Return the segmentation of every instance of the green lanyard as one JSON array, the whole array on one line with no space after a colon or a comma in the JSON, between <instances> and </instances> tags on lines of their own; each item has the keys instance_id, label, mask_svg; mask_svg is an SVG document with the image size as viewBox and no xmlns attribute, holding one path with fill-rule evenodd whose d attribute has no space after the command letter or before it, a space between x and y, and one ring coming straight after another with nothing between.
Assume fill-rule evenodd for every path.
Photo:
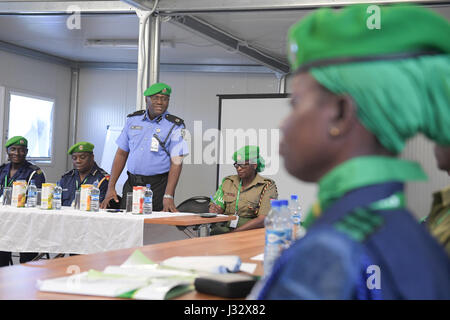
<instances>
[{"instance_id":1,"label":"green lanyard","mask_svg":"<svg viewBox=\"0 0 450 320\"><path fill-rule=\"evenodd\" d=\"M241 189L242 185L242 180L240 180L240 182L237 195L236 202L235 211L235 215L239 215L237 214L238 212L238 204L240 196Z\"/></svg>"},{"instance_id":2,"label":"green lanyard","mask_svg":"<svg viewBox=\"0 0 450 320\"><path fill-rule=\"evenodd\" d=\"M7 175L5 175L5 181L4 186L5 188L10 186L14 180L15 179L11 179L9 183L7 183Z\"/></svg>"},{"instance_id":3,"label":"green lanyard","mask_svg":"<svg viewBox=\"0 0 450 320\"><path fill-rule=\"evenodd\" d=\"M89 174L83 181L79 187L78 185L78 181L76 181L76 190L79 190L81 186L81 185L85 184L86 180L87 181Z\"/></svg>"}]
</instances>

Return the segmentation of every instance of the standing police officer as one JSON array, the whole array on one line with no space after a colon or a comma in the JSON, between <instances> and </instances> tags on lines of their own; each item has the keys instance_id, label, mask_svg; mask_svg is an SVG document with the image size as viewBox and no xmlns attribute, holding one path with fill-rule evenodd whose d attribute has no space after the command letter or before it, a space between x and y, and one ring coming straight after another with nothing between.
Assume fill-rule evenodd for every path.
<instances>
[{"instance_id":1,"label":"standing police officer","mask_svg":"<svg viewBox=\"0 0 450 320\"><path fill-rule=\"evenodd\" d=\"M28 140L21 136L14 136L6 142L5 146L8 156L10 162L4 164L0 166L0 194L3 194L4 188L12 186L14 181L23 180L27 181L28 185L33 179L38 189L40 188L45 181L45 175L39 167L27 161L26 158L28 151ZM11 260L11 252L0 251L0 266L8 266ZM36 257L37 253L26 252L28 253L20 253L20 263L24 263L29 261Z\"/></svg>"},{"instance_id":2,"label":"standing police officer","mask_svg":"<svg viewBox=\"0 0 450 320\"><path fill-rule=\"evenodd\" d=\"M115 185L128 159L127 170L128 178L123 188L121 207L125 208L127 192L131 192L134 186L144 186L149 183L153 192L153 211L177 212L174 202L174 193L182 168L182 158L188 154L187 145L183 138L185 126L183 120L167 112L171 91L171 87L163 83L155 83L144 92L147 108L128 115L126 123L120 136L116 141L118 147L111 170L111 177L106 196L100 207L106 208L111 199L118 201Z\"/></svg>"},{"instance_id":3,"label":"standing police officer","mask_svg":"<svg viewBox=\"0 0 450 320\"><path fill-rule=\"evenodd\" d=\"M63 175L60 181L60 184L63 189L62 204L64 206L71 206L74 199L76 190L80 190L82 184L94 184L95 181L98 181L98 187L100 191L100 201L104 200L108 186L109 175L106 171L99 167L95 161L93 151L94 145L88 142L79 142L68 149L68 154L71 155L74 168Z\"/></svg>"}]
</instances>

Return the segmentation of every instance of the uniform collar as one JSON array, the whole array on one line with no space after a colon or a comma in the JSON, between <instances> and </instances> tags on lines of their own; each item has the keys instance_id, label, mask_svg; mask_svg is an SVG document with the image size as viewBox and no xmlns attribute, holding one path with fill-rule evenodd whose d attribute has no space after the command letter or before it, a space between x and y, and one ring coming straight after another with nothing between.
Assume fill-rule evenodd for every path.
<instances>
[{"instance_id":1,"label":"uniform collar","mask_svg":"<svg viewBox=\"0 0 450 320\"><path fill-rule=\"evenodd\" d=\"M145 120L153 123L157 123L159 124L165 117L168 113L167 109L165 112L154 119L152 120L149 118L147 108L142 119L142 120L146 121Z\"/></svg>"},{"instance_id":2,"label":"uniform collar","mask_svg":"<svg viewBox=\"0 0 450 320\"><path fill-rule=\"evenodd\" d=\"M264 178L257 173L256 174L256 175L252 182L250 183L246 189L250 189L249 188L257 185L258 184L264 184L265 182ZM240 183L240 179L238 175L234 175L230 177L234 185L238 188Z\"/></svg>"},{"instance_id":3,"label":"uniform collar","mask_svg":"<svg viewBox=\"0 0 450 320\"><path fill-rule=\"evenodd\" d=\"M90 175L95 176L95 175L97 172L99 168L97 164L96 163L95 161L94 164L92 168L88 174L88 176ZM73 174L76 172L78 175L79 176L80 176L78 170L76 169L74 169Z\"/></svg>"},{"instance_id":4,"label":"uniform collar","mask_svg":"<svg viewBox=\"0 0 450 320\"><path fill-rule=\"evenodd\" d=\"M28 167L32 164L26 160L25 160L23 164L21 165L17 171L18 172L24 168ZM5 169L7 170L7 173L8 175L11 168L12 163L10 162L8 162Z\"/></svg>"},{"instance_id":5,"label":"uniform collar","mask_svg":"<svg viewBox=\"0 0 450 320\"><path fill-rule=\"evenodd\" d=\"M433 193L433 199L434 199L433 203L436 204L440 204L443 206L449 206L450 204L450 186L447 186L447 187L437 192Z\"/></svg>"},{"instance_id":6,"label":"uniform collar","mask_svg":"<svg viewBox=\"0 0 450 320\"><path fill-rule=\"evenodd\" d=\"M319 180L319 203L323 209L332 201L343 196L345 193L358 188L390 181L396 181L401 182L426 180L427 176L419 164L415 162L391 157L379 156L364 156L351 159L337 166Z\"/></svg>"}]
</instances>

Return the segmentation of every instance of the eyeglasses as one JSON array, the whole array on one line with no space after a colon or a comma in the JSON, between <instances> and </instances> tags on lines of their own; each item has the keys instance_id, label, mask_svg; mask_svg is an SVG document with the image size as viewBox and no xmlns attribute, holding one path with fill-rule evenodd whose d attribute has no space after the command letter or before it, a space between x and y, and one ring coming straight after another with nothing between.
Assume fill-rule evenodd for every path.
<instances>
[{"instance_id":1,"label":"eyeglasses","mask_svg":"<svg viewBox=\"0 0 450 320\"><path fill-rule=\"evenodd\" d=\"M150 96L150 100L153 102L159 102L157 101L165 102L169 101L169 97L167 96Z\"/></svg>"},{"instance_id":2,"label":"eyeglasses","mask_svg":"<svg viewBox=\"0 0 450 320\"><path fill-rule=\"evenodd\" d=\"M235 162L234 164L233 164L236 169L238 169L240 167L241 169L245 169L249 167L250 165L250 163L240 164L239 164Z\"/></svg>"}]
</instances>

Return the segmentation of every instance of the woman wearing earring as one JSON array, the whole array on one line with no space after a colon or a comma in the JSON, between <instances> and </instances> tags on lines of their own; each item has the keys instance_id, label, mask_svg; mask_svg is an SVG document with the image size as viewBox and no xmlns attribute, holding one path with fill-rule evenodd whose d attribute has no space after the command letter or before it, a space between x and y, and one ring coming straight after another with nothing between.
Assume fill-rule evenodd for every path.
<instances>
[{"instance_id":1,"label":"woman wearing earring","mask_svg":"<svg viewBox=\"0 0 450 320\"><path fill-rule=\"evenodd\" d=\"M251 296L261 299L450 299L450 261L443 249L409 211L406 207L404 184L410 181L426 180L426 175L418 163L398 158L407 140L420 132L441 145L450 146L450 59L450 23L430 10L415 6L403 5L380 6L381 30L372 30L367 27L367 5L347 6L339 11L323 8L306 17L291 27L288 36L291 67L293 71L291 103L292 110L281 128L284 135L279 147L287 171L298 179L319 184L318 198L305 221L307 233L282 254L275 264L271 275L256 287Z\"/></svg>"},{"instance_id":2,"label":"woman wearing earring","mask_svg":"<svg viewBox=\"0 0 450 320\"><path fill-rule=\"evenodd\" d=\"M270 200L278 198L276 185L273 180L263 177L259 174L265 167L264 161L259 152L259 147L255 146L245 146L234 153L233 158L237 174L231 176L225 177L210 204L210 212L238 216L235 220L225 224L217 224L212 227L211 234L219 234L234 231L241 231L264 227L264 219L270 209Z\"/></svg>"}]
</instances>

